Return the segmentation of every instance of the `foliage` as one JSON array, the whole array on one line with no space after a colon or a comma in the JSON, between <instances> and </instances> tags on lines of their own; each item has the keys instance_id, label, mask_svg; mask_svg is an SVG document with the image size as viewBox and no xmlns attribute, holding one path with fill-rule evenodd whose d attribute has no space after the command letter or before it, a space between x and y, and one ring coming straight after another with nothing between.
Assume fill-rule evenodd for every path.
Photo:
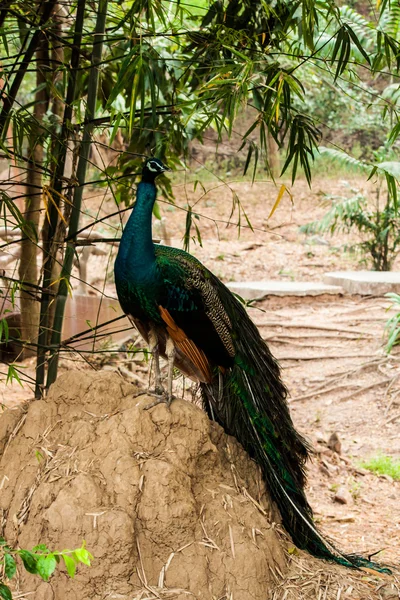
<instances>
[{"instance_id":1,"label":"foliage","mask_svg":"<svg viewBox=\"0 0 400 600\"><path fill-rule=\"evenodd\" d=\"M365 239L357 245L367 252L372 260L373 268L378 271L389 271L400 249L400 217L397 205L397 192L394 196L389 193L388 188L390 181L387 177L388 171L393 176L397 177L400 170L400 162L383 160L386 152L376 153L376 158L381 161L369 165L342 152L324 148L320 149L334 160L352 167L360 173L369 173L370 177L377 174L377 183L375 189L375 198L373 207L371 208L371 200L358 191L351 190L353 194L349 197L325 195L326 200L331 201L331 208L322 219L304 225L299 229L305 234L328 231L333 234L337 231L350 231L354 229ZM382 208L382 195L385 197Z\"/></svg>"},{"instance_id":2,"label":"foliage","mask_svg":"<svg viewBox=\"0 0 400 600\"><path fill-rule=\"evenodd\" d=\"M385 351L390 354L394 346L400 344L400 295L395 293L388 293L384 295L392 301L391 307L396 308L398 312L386 322L385 329L385 334L387 338L386 346L385 347Z\"/></svg>"},{"instance_id":3,"label":"foliage","mask_svg":"<svg viewBox=\"0 0 400 600\"><path fill-rule=\"evenodd\" d=\"M62 3L62 16L55 14L56 0L46 0L39 6L33 1L9 0L0 14L1 79L0 152L20 168L41 173L36 193L45 199L45 234L38 231L5 192L0 200L7 228L19 228L23 242L27 239L43 253L43 270L33 295L41 300L39 339L25 342L37 350L36 396L40 396L56 376L58 354L64 350L60 342L64 300L70 285L72 260L79 232L80 194L85 185L88 165L93 181L106 186L118 205L132 203L132 187L138 176L143 155L155 153L172 167L181 168L189 157L191 140L203 141L212 128L219 142L236 134L235 121L246 110L251 122L246 132L238 137L245 173L263 166L270 175L269 144L271 137L286 154L283 169L295 179L300 169L310 183L312 163L320 140L320 122L327 114L316 114L307 97L313 90L308 81L328 86L332 95L338 88L355 98L362 87L362 102L372 102L375 116L380 109L389 129L392 144L400 133L396 90L385 85L384 95L378 85L371 94L365 81L384 72L396 77L400 68L399 11L386 1L380 2L377 15L363 16L352 8L326 0L310 2L278 0L270 5L263 0L197 0L191 3L142 0L91 3L86 0ZM380 165L377 169L386 180L391 206L397 211L397 175ZM202 238L196 213L189 205L185 241ZM89 145L108 149L113 156L95 164ZM250 226L238 198L231 193L235 217ZM164 195L172 201L172 187L166 178L161 186ZM375 226L381 230L396 217L388 212L383 223ZM72 157L72 174L64 169L68 152ZM52 369L45 385L45 369L51 354ZM47 109L40 121L34 110L40 105ZM35 161L34 149L43 147L42 158ZM62 277L54 274L61 259ZM62 57L55 56L58 47L62 47Z\"/></svg>"},{"instance_id":4,"label":"foliage","mask_svg":"<svg viewBox=\"0 0 400 600\"><path fill-rule=\"evenodd\" d=\"M398 108L397 103L398 85L393 83L389 65L393 63L393 57L389 59L390 47L395 47L400 39L399 29L400 17L399 7L393 3L381 3L379 17L372 10L368 13L363 6L359 7L360 12L346 4L337 8L344 27L335 38L335 22L320 21L315 37L318 51L298 69L298 75L304 86L305 92L301 110L307 110L321 129L325 142L332 142L343 149L356 152L357 155L367 159L371 158L371 153L380 146L398 120ZM346 68L329 58L336 53L348 58L348 63ZM293 38L293 46L299 55L304 54L305 50L302 40ZM386 53L388 72L384 70L382 52Z\"/></svg>"},{"instance_id":5,"label":"foliage","mask_svg":"<svg viewBox=\"0 0 400 600\"><path fill-rule=\"evenodd\" d=\"M3 570L4 576L0 576L0 597L4 600L11 600L12 596L11 591L6 582L10 580L15 576L17 568L16 558L20 559L25 569L28 573L34 574L40 576L44 581L48 581L55 570L61 559L63 559L68 575L72 578L75 576L76 568L80 563L89 566L93 558L86 548L84 541L79 549L71 550L55 551L51 552L44 544L37 545L30 551L23 549L14 549L7 545L6 540L0 537L0 564Z\"/></svg>"},{"instance_id":6,"label":"foliage","mask_svg":"<svg viewBox=\"0 0 400 600\"><path fill-rule=\"evenodd\" d=\"M391 456L379 455L375 457L371 457L368 461L361 463L362 467L376 474L381 475L387 475L391 477L395 480L400 480L400 460L392 458Z\"/></svg>"}]
</instances>

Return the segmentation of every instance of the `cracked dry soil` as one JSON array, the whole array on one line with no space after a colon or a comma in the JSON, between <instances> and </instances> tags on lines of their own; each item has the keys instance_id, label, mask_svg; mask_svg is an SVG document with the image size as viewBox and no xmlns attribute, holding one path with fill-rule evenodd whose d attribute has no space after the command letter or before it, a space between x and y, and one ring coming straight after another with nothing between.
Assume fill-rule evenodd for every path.
<instances>
[{"instance_id":1,"label":"cracked dry soil","mask_svg":"<svg viewBox=\"0 0 400 600\"><path fill-rule=\"evenodd\" d=\"M20 569L17 592L24 594L30 592L36 600L86 600L142 598L141 590L147 590L147 597L175 598L259 600L266 597L279 573L286 573L285 542L279 532L277 511L271 505L258 469L234 439L229 437L196 406L180 400L174 401L169 411L164 404L147 411L142 408L150 400L145 396L135 397L136 389L114 374L69 371L59 378L46 399L31 403L25 412L22 408L5 412L0 419L0 479L3 483L0 500L0 509L5 523L4 534L9 543L27 548L44 541L52 549L76 548L84 538L88 548L95 558L91 567L80 567L74 580L69 579L62 564L48 584Z\"/></svg>"}]
</instances>

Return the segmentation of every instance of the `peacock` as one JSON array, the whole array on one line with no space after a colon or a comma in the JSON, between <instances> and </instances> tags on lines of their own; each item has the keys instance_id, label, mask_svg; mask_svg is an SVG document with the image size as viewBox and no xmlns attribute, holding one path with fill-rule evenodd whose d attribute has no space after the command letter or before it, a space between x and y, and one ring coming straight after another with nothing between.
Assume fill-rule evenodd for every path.
<instances>
[{"instance_id":1,"label":"peacock","mask_svg":"<svg viewBox=\"0 0 400 600\"><path fill-rule=\"evenodd\" d=\"M169 170L158 158L148 158L144 164L134 207L122 235L114 268L117 293L122 309L134 323L149 346L154 358L155 400L150 407L159 402L171 403L174 365L199 384L205 409L211 418L219 423L227 433L235 437L249 454L260 466L272 497L279 508L283 524L296 546L316 556L353 568L364 567L391 572L360 556L342 553L320 533L314 523L312 511L305 494L305 465L312 449L294 427L286 401L287 390L281 379L280 368L240 301L220 280L192 255L180 249L154 244L152 240L152 215L156 194L155 177ZM159 363L160 354L168 360L167 391L163 388Z\"/></svg>"}]
</instances>

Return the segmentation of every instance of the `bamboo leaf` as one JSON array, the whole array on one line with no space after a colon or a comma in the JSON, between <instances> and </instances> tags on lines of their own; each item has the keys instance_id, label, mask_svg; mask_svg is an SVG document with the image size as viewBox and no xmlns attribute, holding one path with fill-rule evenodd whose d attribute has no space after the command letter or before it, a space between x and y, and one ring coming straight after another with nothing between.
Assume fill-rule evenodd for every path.
<instances>
[{"instance_id":1,"label":"bamboo leaf","mask_svg":"<svg viewBox=\"0 0 400 600\"><path fill-rule=\"evenodd\" d=\"M0 320L0 344L3 340L3 336L4 338L4 342L8 344L9 338L9 326L6 318L4 318Z\"/></svg>"},{"instance_id":2,"label":"bamboo leaf","mask_svg":"<svg viewBox=\"0 0 400 600\"><path fill-rule=\"evenodd\" d=\"M159 203L157 201L154 203L153 210L153 214L156 218L157 219L161 221L161 215Z\"/></svg>"},{"instance_id":3,"label":"bamboo leaf","mask_svg":"<svg viewBox=\"0 0 400 600\"><path fill-rule=\"evenodd\" d=\"M50 223L49 202L53 205L57 212L61 220L62 220L66 226L67 222L59 207L57 203L53 197L55 190L48 186L43 185L43 202L45 206L46 215ZM61 197L64 198L61 194L57 194Z\"/></svg>"},{"instance_id":4,"label":"bamboo leaf","mask_svg":"<svg viewBox=\"0 0 400 600\"><path fill-rule=\"evenodd\" d=\"M347 26L347 30L351 39L368 64L370 65L371 64L369 56L365 50L356 34L354 32L352 28L348 25Z\"/></svg>"},{"instance_id":5,"label":"bamboo leaf","mask_svg":"<svg viewBox=\"0 0 400 600\"><path fill-rule=\"evenodd\" d=\"M112 145L118 131L121 120L123 115L120 112L115 119L112 131L110 138L110 145Z\"/></svg>"},{"instance_id":6,"label":"bamboo leaf","mask_svg":"<svg viewBox=\"0 0 400 600\"><path fill-rule=\"evenodd\" d=\"M285 185L283 184L282 184L275 202L273 206L267 219L270 219L273 215L278 207L282 199L284 194L287 189Z\"/></svg>"},{"instance_id":7,"label":"bamboo leaf","mask_svg":"<svg viewBox=\"0 0 400 600\"><path fill-rule=\"evenodd\" d=\"M248 150L248 152L246 160L244 167L243 175L246 175L251 159L253 152L253 148L252 144L250 144Z\"/></svg>"}]
</instances>

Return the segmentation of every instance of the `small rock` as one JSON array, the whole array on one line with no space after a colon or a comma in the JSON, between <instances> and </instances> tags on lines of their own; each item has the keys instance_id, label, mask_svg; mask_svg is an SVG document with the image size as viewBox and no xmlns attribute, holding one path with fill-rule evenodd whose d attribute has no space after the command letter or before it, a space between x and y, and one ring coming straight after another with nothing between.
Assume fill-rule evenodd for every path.
<instances>
[{"instance_id":1,"label":"small rock","mask_svg":"<svg viewBox=\"0 0 400 600\"><path fill-rule=\"evenodd\" d=\"M322 465L331 473L338 473L339 469L337 466L333 465L327 461L323 459L321 459L321 465Z\"/></svg>"},{"instance_id":2,"label":"small rock","mask_svg":"<svg viewBox=\"0 0 400 600\"><path fill-rule=\"evenodd\" d=\"M341 453L341 442L337 433L335 432L333 433L332 433L329 439L327 444L330 449L340 455Z\"/></svg>"},{"instance_id":3,"label":"small rock","mask_svg":"<svg viewBox=\"0 0 400 600\"><path fill-rule=\"evenodd\" d=\"M380 480L381 479L384 479L388 481L389 482L393 483L393 481L394 481L392 477L386 474L383 474L379 475Z\"/></svg>"},{"instance_id":4,"label":"small rock","mask_svg":"<svg viewBox=\"0 0 400 600\"><path fill-rule=\"evenodd\" d=\"M354 473L363 476L371 474L369 473L371 472L363 468L359 467L358 467L354 469Z\"/></svg>"},{"instance_id":5,"label":"small rock","mask_svg":"<svg viewBox=\"0 0 400 600\"><path fill-rule=\"evenodd\" d=\"M345 488L341 487L337 491L334 496L334 501L341 504L350 504L354 501L350 493Z\"/></svg>"},{"instance_id":6,"label":"small rock","mask_svg":"<svg viewBox=\"0 0 400 600\"><path fill-rule=\"evenodd\" d=\"M328 468L326 468L326 466L322 464L320 464L319 468L320 470L325 476L330 477L331 477L331 474Z\"/></svg>"},{"instance_id":7,"label":"small rock","mask_svg":"<svg viewBox=\"0 0 400 600\"><path fill-rule=\"evenodd\" d=\"M315 438L317 443L326 445L327 444L325 435L320 431L317 431L315 434Z\"/></svg>"},{"instance_id":8,"label":"small rock","mask_svg":"<svg viewBox=\"0 0 400 600\"><path fill-rule=\"evenodd\" d=\"M384 600L398 600L399 597L398 594L395 590L388 586L384 586L379 589L379 592L381 596Z\"/></svg>"},{"instance_id":9,"label":"small rock","mask_svg":"<svg viewBox=\"0 0 400 600\"><path fill-rule=\"evenodd\" d=\"M340 523L346 523L355 522L355 516L353 515L346 515L344 516L338 516L334 518L334 520Z\"/></svg>"}]
</instances>

